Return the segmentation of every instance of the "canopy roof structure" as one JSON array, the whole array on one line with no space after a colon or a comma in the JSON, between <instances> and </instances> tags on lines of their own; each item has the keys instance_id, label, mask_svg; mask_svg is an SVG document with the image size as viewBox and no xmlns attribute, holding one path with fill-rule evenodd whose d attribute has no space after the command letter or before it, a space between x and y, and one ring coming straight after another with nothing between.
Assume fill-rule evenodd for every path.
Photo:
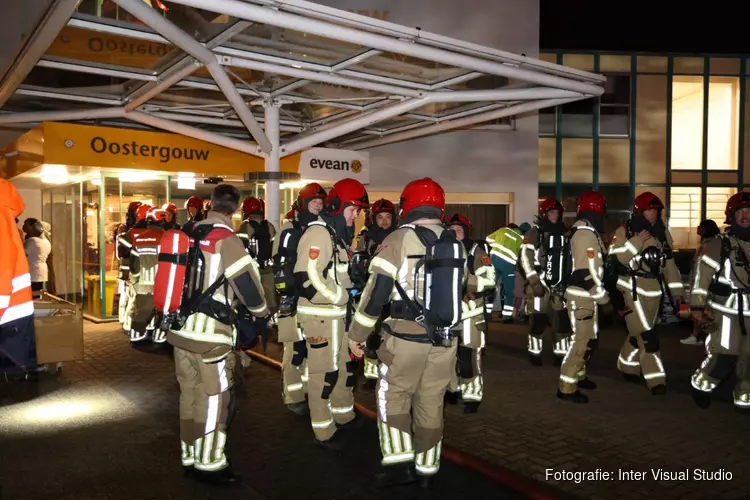
<instances>
[{"instance_id":1,"label":"canopy roof structure","mask_svg":"<svg viewBox=\"0 0 750 500\"><path fill-rule=\"evenodd\" d=\"M605 77L461 41L300 0L111 0L93 10L81 6L3 105L0 125L54 121L93 122L120 126L137 125L172 131L262 157L283 157L316 145L359 150L453 130L478 127L511 130L513 116L602 94Z\"/></svg>"}]
</instances>

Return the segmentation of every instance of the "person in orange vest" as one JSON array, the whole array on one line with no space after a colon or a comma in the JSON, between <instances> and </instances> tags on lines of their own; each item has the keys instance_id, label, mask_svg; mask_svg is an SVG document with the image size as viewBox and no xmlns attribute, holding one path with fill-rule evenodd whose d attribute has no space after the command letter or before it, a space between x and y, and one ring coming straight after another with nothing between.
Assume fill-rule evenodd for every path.
<instances>
[{"instance_id":1,"label":"person in orange vest","mask_svg":"<svg viewBox=\"0 0 750 500\"><path fill-rule=\"evenodd\" d=\"M0 358L0 370L8 372L27 372L36 367L35 341L33 319L34 314L29 267L15 221L25 209L25 204L13 185L6 180L0 178L0 257L0 330L0 357L10 360L12 366L3 366L3 360Z\"/></svg>"}]
</instances>

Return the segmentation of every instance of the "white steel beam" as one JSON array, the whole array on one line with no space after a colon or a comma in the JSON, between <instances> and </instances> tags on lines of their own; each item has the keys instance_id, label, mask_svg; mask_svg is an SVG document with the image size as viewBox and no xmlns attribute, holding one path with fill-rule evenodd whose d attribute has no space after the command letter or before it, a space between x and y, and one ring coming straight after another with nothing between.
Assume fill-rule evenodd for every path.
<instances>
[{"instance_id":1,"label":"white steel beam","mask_svg":"<svg viewBox=\"0 0 750 500\"><path fill-rule=\"evenodd\" d=\"M36 88L23 88L23 87L16 90L14 95L39 97L43 97L78 102L83 102L93 104L101 104L113 106L119 106L122 104L120 99L109 98L78 95L66 93L45 88L43 90Z\"/></svg>"},{"instance_id":2,"label":"white steel beam","mask_svg":"<svg viewBox=\"0 0 750 500\"><path fill-rule=\"evenodd\" d=\"M223 65L235 67L240 67L253 70L279 74L292 77L314 81L363 89L388 94L393 94L410 97L422 97L424 93L416 90L395 86L359 80L336 75L328 74L307 70L294 68L251 60L227 56L218 56L219 62Z\"/></svg>"},{"instance_id":3,"label":"white steel beam","mask_svg":"<svg viewBox=\"0 0 750 500\"><path fill-rule=\"evenodd\" d=\"M489 60L397 39L336 24L234 0L212 0L208 3L204 0L172 0L176 3L230 15L240 18L360 45L367 46L377 50L391 52L441 63L447 65L515 79L546 86L579 92L595 96L601 95L604 90L602 86L504 64ZM115 0L120 3L126 0Z\"/></svg>"},{"instance_id":4,"label":"white steel beam","mask_svg":"<svg viewBox=\"0 0 750 500\"><path fill-rule=\"evenodd\" d=\"M121 107L103 108L80 110L52 111L46 111L11 113L0 115L0 125L40 122L47 121L67 121L116 118L120 118L124 116L125 110Z\"/></svg>"},{"instance_id":5,"label":"white steel beam","mask_svg":"<svg viewBox=\"0 0 750 500\"><path fill-rule=\"evenodd\" d=\"M272 144L272 148L270 154L266 155L265 162L265 171L275 173L280 172L280 125L279 121L280 117L280 112L279 107L273 104L269 104L264 107L265 113L265 125L267 134ZM266 219L271 222L278 231L280 221L280 181L277 179L268 179L265 184L265 193Z\"/></svg>"},{"instance_id":6,"label":"white steel beam","mask_svg":"<svg viewBox=\"0 0 750 500\"><path fill-rule=\"evenodd\" d=\"M37 62L46 52L68 20L78 4L78 0L55 0L34 30L28 35L19 55L10 67L6 68L5 74L0 76L0 108L4 105L22 83ZM14 41L20 44L23 40ZM14 22L11 18L6 22Z\"/></svg>"},{"instance_id":7,"label":"white steel beam","mask_svg":"<svg viewBox=\"0 0 750 500\"><path fill-rule=\"evenodd\" d=\"M283 156L286 156L338 137L366 127L379 122L399 115L420 107L430 102L430 98L419 98L417 99L408 99L396 104L365 114L332 127L314 133L302 138L295 139L281 146L281 152Z\"/></svg>"},{"instance_id":8,"label":"white steel beam","mask_svg":"<svg viewBox=\"0 0 750 500\"><path fill-rule=\"evenodd\" d=\"M390 135L382 138L364 141L348 145L348 149L359 150L368 149L394 143L431 135L474 125L498 119L539 110L539 109L561 105L583 99L583 97L562 99L549 99L526 102L508 106L498 110L472 115L468 117L431 125L421 128Z\"/></svg>"},{"instance_id":9,"label":"white steel beam","mask_svg":"<svg viewBox=\"0 0 750 500\"><path fill-rule=\"evenodd\" d=\"M190 75L204 65L192 58L181 67L170 73L159 76L159 81L156 85L152 86L133 99L125 106L128 111L136 109L161 93Z\"/></svg>"},{"instance_id":10,"label":"white steel beam","mask_svg":"<svg viewBox=\"0 0 750 500\"><path fill-rule=\"evenodd\" d=\"M585 98L590 96L577 92L552 88L537 87L522 89L517 88L513 89L502 88L491 90L477 90L442 92L431 92L427 93L433 102L467 102L490 101L512 101L525 100L548 99L574 98L578 97Z\"/></svg>"},{"instance_id":11,"label":"white steel beam","mask_svg":"<svg viewBox=\"0 0 750 500\"><path fill-rule=\"evenodd\" d=\"M263 155L257 144L228 137L177 122L158 117L138 111L131 111L125 114L125 118L129 119L142 124L201 140L246 153L256 156L263 157Z\"/></svg>"},{"instance_id":12,"label":"white steel beam","mask_svg":"<svg viewBox=\"0 0 750 500\"><path fill-rule=\"evenodd\" d=\"M155 82L159 78L154 74L148 74L140 72L117 69L104 68L80 63L66 62L48 59L42 59L37 62L36 66L41 67L71 71L82 73L107 76L111 77Z\"/></svg>"},{"instance_id":13,"label":"white steel beam","mask_svg":"<svg viewBox=\"0 0 750 500\"><path fill-rule=\"evenodd\" d=\"M218 63L215 56L206 48L167 19L161 16L142 0L113 0L120 6L169 40L175 45L184 50L204 64L217 84L236 111L238 116L245 125L262 150L266 153L270 152L271 144L263 130L253 116L250 110L224 70Z\"/></svg>"},{"instance_id":14,"label":"white steel beam","mask_svg":"<svg viewBox=\"0 0 750 500\"><path fill-rule=\"evenodd\" d=\"M223 118L216 118L192 115L184 113L174 113L163 111L157 111L149 113L153 116L170 120L221 126L223 127L244 128L244 124L238 120ZM300 132L302 127L288 125L280 125L280 131L287 132Z\"/></svg>"}]
</instances>

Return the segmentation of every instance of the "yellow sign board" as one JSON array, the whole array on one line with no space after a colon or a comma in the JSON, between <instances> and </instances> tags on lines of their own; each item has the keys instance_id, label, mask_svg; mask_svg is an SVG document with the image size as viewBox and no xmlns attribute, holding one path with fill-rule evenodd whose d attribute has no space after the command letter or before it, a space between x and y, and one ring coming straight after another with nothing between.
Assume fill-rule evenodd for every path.
<instances>
[{"instance_id":1,"label":"yellow sign board","mask_svg":"<svg viewBox=\"0 0 750 500\"><path fill-rule=\"evenodd\" d=\"M44 163L107 168L120 168L178 172L192 172L198 174L225 175L242 175L249 172L263 172L265 159L206 142L174 134L117 128L45 122L43 126L44 140ZM282 158L280 171L297 172L300 154Z\"/></svg>"}]
</instances>

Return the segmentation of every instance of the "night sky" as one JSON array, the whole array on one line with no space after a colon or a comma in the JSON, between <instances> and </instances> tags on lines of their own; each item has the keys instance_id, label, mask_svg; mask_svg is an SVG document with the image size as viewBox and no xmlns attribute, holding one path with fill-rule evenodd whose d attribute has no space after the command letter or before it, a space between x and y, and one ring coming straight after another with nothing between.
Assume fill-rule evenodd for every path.
<instances>
[{"instance_id":1,"label":"night sky","mask_svg":"<svg viewBox=\"0 0 750 500\"><path fill-rule=\"evenodd\" d=\"M750 54L750 6L742 2L702 2L692 3L669 1L665 2L653 1L613 2L591 1L540 0L541 19L540 48L544 50L562 49L573 50L596 50L728 54Z\"/></svg>"}]
</instances>

